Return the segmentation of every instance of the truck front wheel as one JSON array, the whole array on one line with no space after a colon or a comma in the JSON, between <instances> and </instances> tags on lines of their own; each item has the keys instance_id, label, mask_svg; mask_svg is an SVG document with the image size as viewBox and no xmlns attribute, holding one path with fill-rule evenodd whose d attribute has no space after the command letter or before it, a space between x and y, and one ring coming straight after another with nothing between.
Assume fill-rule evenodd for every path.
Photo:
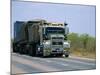
<instances>
[{"instance_id":1,"label":"truck front wheel","mask_svg":"<svg viewBox=\"0 0 100 75\"><path fill-rule=\"evenodd\" d=\"M65 57L69 57L69 54L65 54Z\"/></svg>"}]
</instances>

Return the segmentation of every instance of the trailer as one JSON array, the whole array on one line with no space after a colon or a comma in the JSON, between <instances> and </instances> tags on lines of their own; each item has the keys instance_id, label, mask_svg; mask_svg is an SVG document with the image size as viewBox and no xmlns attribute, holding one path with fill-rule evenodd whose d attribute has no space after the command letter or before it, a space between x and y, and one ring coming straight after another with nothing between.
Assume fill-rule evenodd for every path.
<instances>
[{"instance_id":1,"label":"trailer","mask_svg":"<svg viewBox=\"0 0 100 75\"><path fill-rule=\"evenodd\" d=\"M68 28L66 23L62 23L48 22L45 20L32 20L28 21L16 21L14 24L14 37L13 48L13 52L16 52L22 54L27 54L31 56L45 56L43 57L53 55L60 56L65 55L67 57L69 56L70 44L68 41L68 39L65 40L66 37L64 36L68 35L69 29L70 28Z\"/></svg>"}]
</instances>

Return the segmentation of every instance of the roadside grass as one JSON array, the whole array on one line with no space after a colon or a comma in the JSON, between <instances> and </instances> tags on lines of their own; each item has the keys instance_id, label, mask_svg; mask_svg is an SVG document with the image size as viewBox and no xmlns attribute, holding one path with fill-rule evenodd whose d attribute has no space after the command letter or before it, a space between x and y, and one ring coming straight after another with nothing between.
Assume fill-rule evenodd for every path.
<instances>
[{"instance_id":1,"label":"roadside grass","mask_svg":"<svg viewBox=\"0 0 100 75\"><path fill-rule=\"evenodd\" d=\"M70 55L75 56L81 57L90 58L96 59L96 52L94 51L89 51L85 49L77 49L75 50L71 50L71 51Z\"/></svg>"}]
</instances>

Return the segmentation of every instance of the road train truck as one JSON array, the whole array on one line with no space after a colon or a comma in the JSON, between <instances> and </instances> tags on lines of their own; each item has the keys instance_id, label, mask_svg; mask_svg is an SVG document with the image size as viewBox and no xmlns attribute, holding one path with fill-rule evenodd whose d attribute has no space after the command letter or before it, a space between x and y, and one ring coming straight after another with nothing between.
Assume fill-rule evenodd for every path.
<instances>
[{"instance_id":1,"label":"road train truck","mask_svg":"<svg viewBox=\"0 0 100 75\"><path fill-rule=\"evenodd\" d=\"M61 56L63 55L67 57L69 56L70 43L68 41L67 37L69 30L68 25L67 27L67 23L62 23L48 22L45 20L41 20L37 19L39 20L22 21L16 21L14 24L14 35L13 48L13 52L16 52L22 54L27 54L31 56L43 56L43 57L52 55L57 56Z\"/></svg>"}]
</instances>

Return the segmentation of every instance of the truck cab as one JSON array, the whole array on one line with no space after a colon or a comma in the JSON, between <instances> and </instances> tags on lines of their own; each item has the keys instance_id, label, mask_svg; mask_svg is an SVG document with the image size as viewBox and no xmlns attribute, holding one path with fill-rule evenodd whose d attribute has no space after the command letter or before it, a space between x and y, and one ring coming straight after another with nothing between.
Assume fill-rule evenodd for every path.
<instances>
[{"instance_id":1,"label":"truck cab","mask_svg":"<svg viewBox=\"0 0 100 75\"><path fill-rule=\"evenodd\" d=\"M68 41L63 39L66 37L64 36L66 31L65 32L65 28L64 24L58 23L48 23L51 25L47 25L43 26L42 30L43 36L43 45L42 43L43 47L42 50L43 48L43 56L47 56L52 55L60 56L65 55L67 58L69 55L69 51L70 45ZM38 49L40 49L39 47Z\"/></svg>"}]
</instances>

